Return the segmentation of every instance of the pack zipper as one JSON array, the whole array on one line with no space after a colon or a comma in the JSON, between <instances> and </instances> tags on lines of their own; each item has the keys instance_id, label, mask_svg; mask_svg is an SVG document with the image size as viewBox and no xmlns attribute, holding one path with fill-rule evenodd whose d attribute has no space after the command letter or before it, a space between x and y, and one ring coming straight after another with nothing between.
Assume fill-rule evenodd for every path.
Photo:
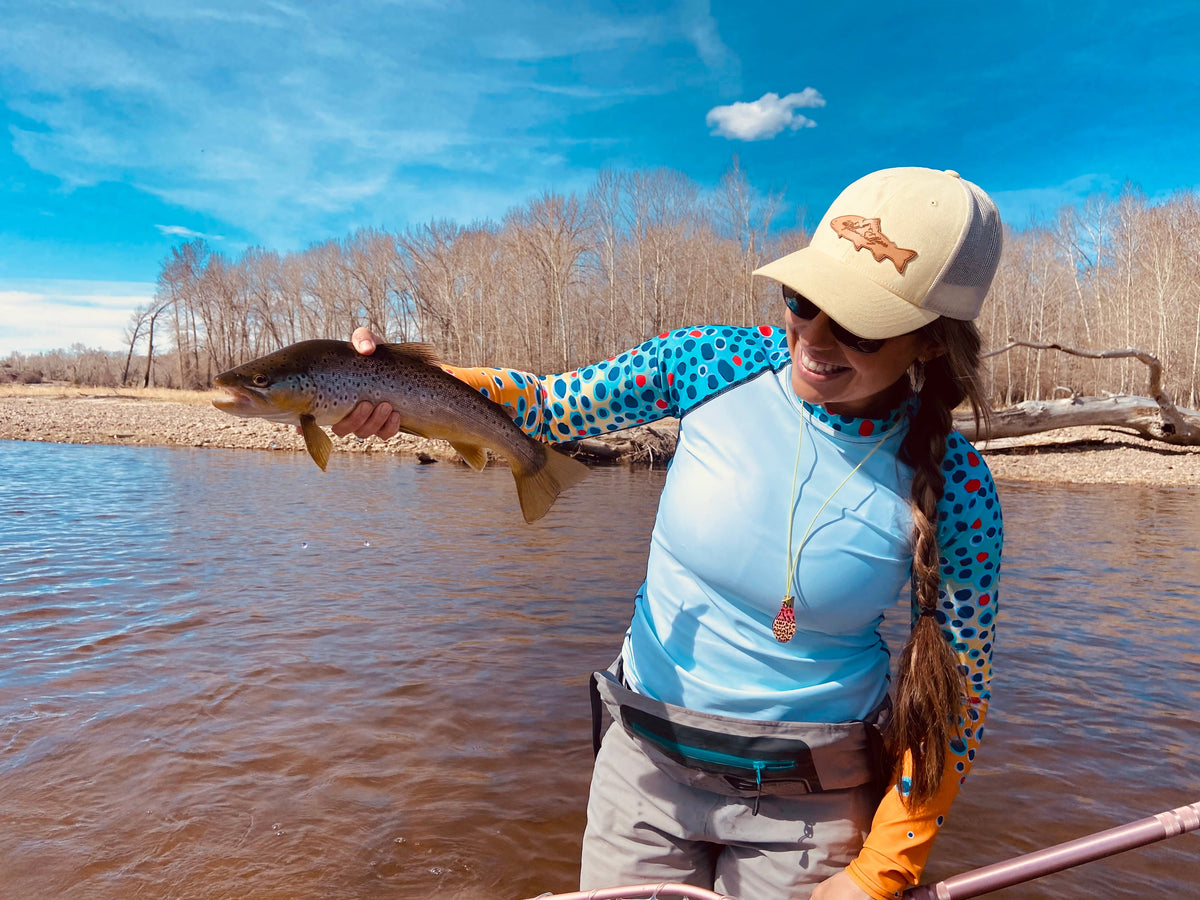
<instances>
[{"instance_id":1,"label":"pack zipper","mask_svg":"<svg viewBox=\"0 0 1200 900\"><path fill-rule=\"evenodd\" d=\"M653 743L679 753L683 757L732 768L748 769L754 771L756 792L752 815L758 815L762 794L763 772L785 771L796 768L797 764L794 760L779 760L773 761L753 760L721 752L692 747L662 738L636 723L629 723L630 729Z\"/></svg>"}]
</instances>

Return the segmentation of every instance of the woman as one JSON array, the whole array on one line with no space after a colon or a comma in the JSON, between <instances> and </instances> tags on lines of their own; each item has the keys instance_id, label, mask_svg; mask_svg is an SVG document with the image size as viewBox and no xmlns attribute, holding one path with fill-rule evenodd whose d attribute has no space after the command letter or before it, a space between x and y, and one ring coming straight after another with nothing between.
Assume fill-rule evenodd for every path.
<instances>
[{"instance_id":1,"label":"woman","mask_svg":"<svg viewBox=\"0 0 1200 900\"><path fill-rule=\"evenodd\" d=\"M1003 523L994 485L983 461L951 424L951 411L965 399L983 409L977 375L980 341L974 323L999 261L1001 228L995 206L983 191L954 173L904 167L870 174L846 188L823 218L809 247L770 263L755 273L781 283L786 328L707 327L674 331L595 366L546 378L497 368L452 371L513 410L520 426L546 440L569 440L672 415L680 418L679 443L661 497L644 581L618 661L593 681L612 718L593 771L581 876L584 889L643 882L686 881L738 897L889 898L918 880L934 837L976 754L988 701ZM912 632L890 685L888 653L877 627L907 582L912 597ZM389 407L361 404L334 431L390 437L403 425ZM353 337L361 352L372 352L375 338L362 328Z\"/></svg>"}]
</instances>

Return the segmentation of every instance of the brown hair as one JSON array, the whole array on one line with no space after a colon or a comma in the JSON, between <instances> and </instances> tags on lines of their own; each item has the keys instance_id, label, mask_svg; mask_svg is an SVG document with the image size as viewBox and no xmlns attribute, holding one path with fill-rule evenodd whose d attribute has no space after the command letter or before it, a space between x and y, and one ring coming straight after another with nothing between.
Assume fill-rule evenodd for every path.
<instances>
[{"instance_id":1,"label":"brown hair","mask_svg":"<svg viewBox=\"0 0 1200 900\"><path fill-rule=\"evenodd\" d=\"M913 592L919 613L898 664L895 704L886 735L892 768L911 755L911 786L905 803L914 807L929 801L940 787L949 742L960 734L965 692L965 678L935 616L940 586L939 548L937 538L938 508L945 482L942 466L954 408L969 400L974 413L977 433L988 418L988 408L978 376L981 339L974 323L941 317L919 331L939 355L915 365L911 374L920 402L900 450L901 458L914 468L911 495L913 518Z\"/></svg>"}]
</instances>

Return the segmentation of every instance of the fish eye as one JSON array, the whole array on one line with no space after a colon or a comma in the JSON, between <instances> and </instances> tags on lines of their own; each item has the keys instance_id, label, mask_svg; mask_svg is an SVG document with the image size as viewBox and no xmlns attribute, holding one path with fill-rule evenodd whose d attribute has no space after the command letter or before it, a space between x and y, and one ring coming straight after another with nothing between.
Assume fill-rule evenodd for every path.
<instances>
[{"instance_id":1,"label":"fish eye","mask_svg":"<svg viewBox=\"0 0 1200 900\"><path fill-rule=\"evenodd\" d=\"M265 374L259 373L252 378L252 382L255 386L262 387L266 387L269 383L269 379Z\"/></svg>"}]
</instances>

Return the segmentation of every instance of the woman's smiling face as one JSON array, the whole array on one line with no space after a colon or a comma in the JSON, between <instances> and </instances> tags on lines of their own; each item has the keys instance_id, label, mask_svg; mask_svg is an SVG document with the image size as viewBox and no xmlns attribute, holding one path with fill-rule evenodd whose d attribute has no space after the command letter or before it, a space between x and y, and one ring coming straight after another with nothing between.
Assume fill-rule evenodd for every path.
<instances>
[{"instance_id":1,"label":"woman's smiling face","mask_svg":"<svg viewBox=\"0 0 1200 900\"><path fill-rule=\"evenodd\" d=\"M908 390L907 370L919 359L926 360L934 355L931 342L918 331L888 339L879 350L873 353L859 352L839 342L830 329L831 319L822 310L812 319L800 318L789 309L785 312L787 341L792 360L792 387L797 396L810 403L822 406L833 414L867 418L880 418L897 405Z\"/></svg>"}]
</instances>

